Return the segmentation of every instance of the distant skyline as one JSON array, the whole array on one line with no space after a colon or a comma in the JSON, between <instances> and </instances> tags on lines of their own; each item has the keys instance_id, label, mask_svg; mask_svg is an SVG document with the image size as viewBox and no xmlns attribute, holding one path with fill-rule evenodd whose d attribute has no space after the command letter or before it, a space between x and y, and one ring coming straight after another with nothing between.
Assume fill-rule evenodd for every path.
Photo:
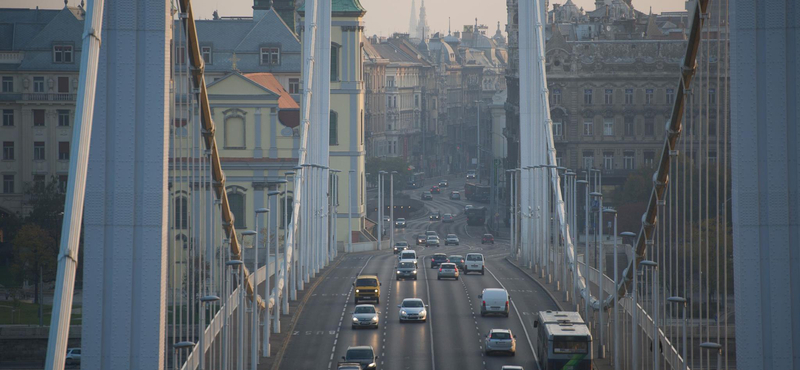
<instances>
[{"instance_id":1,"label":"distant skyline","mask_svg":"<svg viewBox=\"0 0 800 370\"><path fill-rule=\"evenodd\" d=\"M478 23L486 25L490 34L495 33L498 21L503 32L507 17L505 0L425 0L428 20L432 32L448 33L448 16L450 19L451 31L460 31L464 25L473 25L477 16ZM365 35L377 35L388 36L395 32L407 32L411 8L411 0L390 1L384 0L360 0L367 11L365 18ZM252 16L252 0L192 0L196 14L201 19L210 19L214 10L218 10L221 16ZM645 13L649 12L651 7L654 13L685 10L685 0L633 0L634 8ZM64 0L2 0L0 7L23 8L32 8L59 9L64 7ZM571 0L579 7L589 10L595 9L594 0ZM68 0L69 6L77 6L81 0ZM564 4L567 0L550 1L552 10L552 4ZM417 8L423 0L416 0ZM419 9L414 10L418 16Z\"/></svg>"}]
</instances>

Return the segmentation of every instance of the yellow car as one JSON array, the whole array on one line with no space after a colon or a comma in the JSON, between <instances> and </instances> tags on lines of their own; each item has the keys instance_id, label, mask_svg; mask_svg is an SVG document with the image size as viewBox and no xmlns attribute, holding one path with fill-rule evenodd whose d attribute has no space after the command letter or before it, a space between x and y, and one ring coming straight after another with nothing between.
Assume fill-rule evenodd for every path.
<instances>
[{"instance_id":1,"label":"yellow car","mask_svg":"<svg viewBox=\"0 0 800 370\"><path fill-rule=\"evenodd\" d=\"M356 304L362 301L370 301L374 300L376 304L380 304L380 289L381 283L376 275L359 275L353 285L355 289L354 299Z\"/></svg>"}]
</instances>

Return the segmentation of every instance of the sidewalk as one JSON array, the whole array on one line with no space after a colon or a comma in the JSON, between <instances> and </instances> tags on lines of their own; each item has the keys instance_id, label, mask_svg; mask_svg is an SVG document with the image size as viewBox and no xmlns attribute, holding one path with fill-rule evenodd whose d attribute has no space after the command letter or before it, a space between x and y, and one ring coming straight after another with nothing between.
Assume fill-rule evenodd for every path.
<instances>
[{"instance_id":1,"label":"sidewalk","mask_svg":"<svg viewBox=\"0 0 800 370\"><path fill-rule=\"evenodd\" d=\"M564 294L563 290L557 291L554 278L554 283L549 283L544 279L539 278L532 270L522 266L515 260L507 257L506 260L533 280L546 291L551 298L559 307L562 311L576 311L577 309L574 303L564 301ZM613 370L614 366L608 355L605 359L595 359L593 362L593 369L598 370Z\"/></svg>"}]
</instances>

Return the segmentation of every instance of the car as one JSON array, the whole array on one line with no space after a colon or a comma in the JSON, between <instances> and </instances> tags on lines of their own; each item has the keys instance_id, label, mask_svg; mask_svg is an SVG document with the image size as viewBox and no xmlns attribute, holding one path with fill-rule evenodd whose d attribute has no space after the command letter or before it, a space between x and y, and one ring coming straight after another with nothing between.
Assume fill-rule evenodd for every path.
<instances>
[{"instance_id":1,"label":"car","mask_svg":"<svg viewBox=\"0 0 800 370\"><path fill-rule=\"evenodd\" d=\"M341 357L345 363L357 363L360 365L362 370L377 370L377 362L378 356L375 355L375 352L372 346L351 346L347 348L346 355Z\"/></svg>"},{"instance_id":2,"label":"car","mask_svg":"<svg viewBox=\"0 0 800 370\"><path fill-rule=\"evenodd\" d=\"M357 304L361 301L366 300L374 300L378 305L380 302L380 289L381 283L376 275L358 275L353 285L355 288L354 303Z\"/></svg>"},{"instance_id":3,"label":"car","mask_svg":"<svg viewBox=\"0 0 800 370\"><path fill-rule=\"evenodd\" d=\"M509 316L509 302L510 298L508 292L502 288L485 288L478 297L481 299L481 317L492 314L498 314L507 317Z\"/></svg>"},{"instance_id":4,"label":"car","mask_svg":"<svg viewBox=\"0 0 800 370\"><path fill-rule=\"evenodd\" d=\"M456 234L447 234L446 238L445 239L445 245L460 245L460 241Z\"/></svg>"},{"instance_id":5,"label":"car","mask_svg":"<svg viewBox=\"0 0 800 370\"><path fill-rule=\"evenodd\" d=\"M376 309L374 305L370 304L363 304L359 305L356 305L352 314L352 323L351 325L352 329L356 329L360 327L377 328L379 327L379 313Z\"/></svg>"},{"instance_id":6,"label":"car","mask_svg":"<svg viewBox=\"0 0 800 370\"><path fill-rule=\"evenodd\" d=\"M464 273L466 274L472 272L480 272L481 275L484 275L484 256L480 253L467 253L465 260Z\"/></svg>"},{"instance_id":7,"label":"car","mask_svg":"<svg viewBox=\"0 0 800 370\"><path fill-rule=\"evenodd\" d=\"M426 242L426 246L434 246L439 247L440 245L440 239L437 237L439 236L428 236Z\"/></svg>"},{"instance_id":8,"label":"car","mask_svg":"<svg viewBox=\"0 0 800 370\"><path fill-rule=\"evenodd\" d=\"M406 222L405 218L397 218L397 219L395 222L395 227L398 228L406 228Z\"/></svg>"},{"instance_id":9,"label":"car","mask_svg":"<svg viewBox=\"0 0 800 370\"><path fill-rule=\"evenodd\" d=\"M492 234L490 234L486 233L488 234L483 234L481 241L481 244L488 244L486 243L494 244L494 238Z\"/></svg>"},{"instance_id":10,"label":"car","mask_svg":"<svg viewBox=\"0 0 800 370\"><path fill-rule=\"evenodd\" d=\"M69 348L68 347L67 352L65 359L65 364L68 365L77 365L81 364L81 348Z\"/></svg>"},{"instance_id":11,"label":"car","mask_svg":"<svg viewBox=\"0 0 800 370\"><path fill-rule=\"evenodd\" d=\"M404 250L408 249L408 242L404 241L397 241L394 246L393 249L393 253L396 254L397 254L403 251Z\"/></svg>"},{"instance_id":12,"label":"car","mask_svg":"<svg viewBox=\"0 0 800 370\"><path fill-rule=\"evenodd\" d=\"M452 223L454 222L454 218L452 214L447 213L442 216L442 222L445 223Z\"/></svg>"},{"instance_id":13,"label":"car","mask_svg":"<svg viewBox=\"0 0 800 370\"><path fill-rule=\"evenodd\" d=\"M437 276L437 279L440 280L444 278L452 278L458 281L459 277L459 269L454 263L446 262L440 265Z\"/></svg>"},{"instance_id":14,"label":"car","mask_svg":"<svg viewBox=\"0 0 800 370\"><path fill-rule=\"evenodd\" d=\"M514 365L503 365L500 370L524 370L522 366Z\"/></svg>"},{"instance_id":15,"label":"car","mask_svg":"<svg viewBox=\"0 0 800 370\"><path fill-rule=\"evenodd\" d=\"M441 218L441 214L439 211L435 211L429 215L429 220L432 221L439 221Z\"/></svg>"},{"instance_id":16,"label":"car","mask_svg":"<svg viewBox=\"0 0 800 370\"><path fill-rule=\"evenodd\" d=\"M466 179L475 179L476 177L476 171L474 170L468 170L466 175Z\"/></svg>"},{"instance_id":17,"label":"car","mask_svg":"<svg viewBox=\"0 0 800 370\"><path fill-rule=\"evenodd\" d=\"M340 362L337 366L337 370L361 370L362 368L361 364L359 363L354 363Z\"/></svg>"},{"instance_id":18,"label":"car","mask_svg":"<svg viewBox=\"0 0 800 370\"><path fill-rule=\"evenodd\" d=\"M470 204L468 204L464 206L464 209L465 213L470 209L474 208L474 206Z\"/></svg>"},{"instance_id":19,"label":"car","mask_svg":"<svg viewBox=\"0 0 800 370\"><path fill-rule=\"evenodd\" d=\"M453 200L460 200L461 198L461 196L459 192L457 191L451 191L450 195L450 199Z\"/></svg>"},{"instance_id":20,"label":"car","mask_svg":"<svg viewBox=\"0 0 800 370\"><path fill-rule=\"evenodd\" d=\"M391 220L389 216L384 216L383 218L383 222L388 224Z\"/></svg>"},{"instance_id":21,"label":"car","mask_svg":"<svg viewBox=\"0 0 800 370\"><path fill-rule=\"evenodd\" d=\"M449 185L448 180L444 179L442 180L440 180L438 184L439 187L448 187Z\"/></svg>"},{"instance_id":22,"label":"car","mask_svg":"<svg viewBox=\"0 0 800 370\"><path fill-rule=\"evenodd\" d=\"M396 270L396 280L406 279L409 278L417 281L417 266L416 262L402 261L398 263Z\"/></svg>"},{"instance_id":23,"label":"car","mask_svg":"<svg viewBox=\"0 0 800 370\"><path fill-rule=\"evenodd\" d=\"M425 245L427 238L428 237L424 234L418 234L416 240L416 245Z\"/></svg>"},{"instance_id":24,"label":"car","mask_svg":"<svg viewBox=\"0 0 800 370\"><path fill-rule=\"evenodd\" d=\"M400 308L399 315L399 321L402 323L408 321L420 321L425 322L427 318L427 312L426 307L428 307L421 299L417 298L405 298L399 306L398 304L398 308Z\"/></svg>"},{"instance_id":25,"label":"car","mask_svg":"<svg viewBox=\"0 0 800 370\"><path fill-rule=\"evenodd\" d=\"M426 191L421 193L421 200L431 200L433 199L432 194L428 191Z\"/></svg>"},{"instance_id":26,"label":"car","mask_svg":"<svg viewBox=\"0 0 800 370\"><path fill-rule=\"evenodd\" d=\"M443 253L436 253L432 255L430 264L430 268L434 268L439 266L440 264L445 263L449 260L447 260L447 255Z\"/></svg>"},{"instance_id":27,"label":"car","mask_svg":"<svg viewBox=\"0 0 800 370\"><path fill-rule=\"evenodd\" d=\"M439 187L435 185L430 188L430 192L433 194L440 194L441 191Z\"/></svg>"},{"instance_id":28,"label":"car","mask_svg":"<svg viewBox=\"0 0 800 370\"><path fill-rule=\"evenodd\" d=\"M455 264L459 269L463 271L464 269L464 257L460 255L452 255L448 257L448 261Z\"/></svg>"},{"instance_id":29,"label":"car","mask_svg":"<svg viewBox=\"0 0 800 370\"><path fill-rule=\"evenodd\" d=\"M398 262L411 262L415 264L417 263L417 256L416 251L412 250L406 250L402 252L401 252L398 258Z\"/></svg>"},{"instance_id":30,"label":"car","mask_svg":"<svg viewBox=\"0 0 800 370\"><path fill-rule=\"evenodd\" d=\"M516 351L516 336L508 329L492 329L486 334L484 345L484 351L487 356L499 352L504 352L514 356Z\"/></svg>"},{"instance_id":31,"label":"car","mask_svg":"<svg viewBox=\"0 0 800 370\"><path fill-rule=\"evenodd\" d=\"M438 233L434 230L427 230L425 234L427 238L427 236L436 236L438 239Z\"/></svg>"}]
</instances>

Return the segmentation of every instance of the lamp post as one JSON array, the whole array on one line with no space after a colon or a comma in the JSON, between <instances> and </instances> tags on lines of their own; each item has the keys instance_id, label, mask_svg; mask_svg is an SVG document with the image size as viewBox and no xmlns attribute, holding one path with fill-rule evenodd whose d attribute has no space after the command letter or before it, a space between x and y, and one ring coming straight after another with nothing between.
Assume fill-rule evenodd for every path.
<instances>
[{"instance_id":1,"label":"lamp post","mask_svg":"<svg viewBox=\"0 0 800 370\"><path fill-rule=\"evenodd\" d=\"M242 286L243 288L243 280L242 271L243 261L239 260L231 260L226 262L226 266L231 267L231 275L236 274L238 278L238 283L237 285L239 302L238 305L238 326L237 330L238 334L237 357L237 370L243 370L244 354L244 348L243 344L244 340L244 317L243 313L245 301Z\"/></svg>"},{"instance_id":2,"label":"lamp post","mask_svg":"<svg viewBox=\"0 0 800 370\"><path fill-rule=\"evenodd\" d=\"M717 359L716 370L720 370L722 361L722 345L719 344L714 342L704 342L700 344L700 348L710 351L716 351L717 353Z\"/></svg>"},{"instance_id":3,"label":"lamp post","mask_svg":"<svg viewBox=\"0 0 800 370\"><path fill-rule=\"evenodd\" d=\"M348 200L349 205L348 216L348 252L353 253L352 238L352 224L353 202L354 198L353 193L355 189L355 182L354 178L355 170L350 169L349 171L349 190L350 188Z\"/></svg>"},{"instance_id":4,"label":"lamp post","mask_svg":"<svg viewBox=\"0 0 800 370\"><path fill-rule=\"evenodd\" d=\"M280 295L278 289L279 264L278 262L279 250L276 239L275 252L274 274L275 276L275 299L273 309L274 316L273 319L273 333L280 333L280 320L279 322L281 308ZM272 246L271 239L271 223L268 218L267 227L267 256L266 263L269 267L269 257ZM267 214L269 215L270 210L271 198L282 193L278 191L269 191L267 194ZM270 297L268 280L265 280L265 291L264 289L265 299L268 303ZM269 321L269 312L267 308L264 320ZM269 336L265 335L265 342ZM265 326L265 331L267 331L266 324Z\"/></svg>"},{"instance_id":5,"label":"lamp post","mask_svg":"<svg viewBox=\"0 0 800 370\"><path fill-rule=\"evenodd\" d=\"M251 332L251 365L253 370L255 370L257 363L257 352L258 338L257 331L254 329L258 327L258 320L257 305L253 304L251 306L251 325L253 329ZM254 239L253 247L254 251L253 264L251 275L253 278L253 285L257 287L258 256L258 232L253 230L246 230L242 232L242 238L253 235ZM256 228L258 231L258 221L256 221ZM265 280L265 284L268 284L268 280ZM264 269L269 269L266 265ZM268 260L268 254L267 252L267 262ZM256 294L254 294L254 302ZM256 219L258 214L256 213Z\"/></svg>"},{"instance_id":6,"label":"lamp post","mask_svg":"<svg viewBox=\"0 0 800 370\"><path fill-rule=\"evenodd\" d=\"M284 313L289 314L289 299L296 300L296 293L294 290L294 266L293 261L290 260L288 254L284 252L284 264L287 269L284 275L285 280L284 283ZM297 173L293 171L288 171L284 173L284 178L286 182L284 200L284 210L283 214L284 222L284 251L286 251L289 245L288 240L290 234L289 225L289 205L288 201L289 195L289 182L293 180L293 176ZM293 260L296 252L296 242L293 238L292 260ZM287 267L291 264L291 268ZM290 286L290 280L291 282L291 289Z\"/></svg>"},{"instance_id":7,"label":"lamp post","mask_svg":"<svg viewBox=\"0 0 800 370\"><path fill-rule=\"evenodd\" d=\"M587 180L579 180L575 182L578 184L584 185L585 193L585 202L584 206L585 212L584 230L585 234L584 247L584 255L585 277L587 293L584 300L585 308L585 321L590 324L589 315L589 306L588 291L589 287L588 270L589 263L588 258L589 247L588 243L589 217L589 184ZM578 264L576 260L576 269L577 271Z\"/></svg>"},{"instance_id":8,"label":"lamp post","mask_svg":"<svg viewBox=\"0 0 800 370\"><path fill-rule=\"evenodd\" d=\"M572 182L574 173L569 169L564 168L564 192L566 195L567 200L564 205L564 211L565 222L569 224L569 235L562 235L564 241L563 250L563 260L564 264L562 268L562 280L564 287L564 299L566 302L570 302L570 289L568 286L568 267L569 265L567 236L574 245L574 239L572 239L571 231L575 227L572 223L572 210L571 208L574 202L574 195L572 192Z\"/></svg>"},{"instance_id":9,"label":"lamp post","mask_svg":"<svg viewBox=\"0 0 800 370\"><path fill-rule=\"evenodd\" d=\"M378 223L379 227L378 235L379 245L378 249L381 249L382 245L382 241L385 225L383 225L384 213L384 188L385 176L388 172L381 170L378 173Z\"/></svg>"},{"instance_id":10,"label":"lamp post","mask_svg":"<svg viewBox=\"0 0 800 370\"><path fill-rule=\"evenodd\" d=\"M394 213L394 203L393 180L393 176L399 172L395 171L391 171L390 174L390 220L391 224L390 241L390 248L394 247L395 225L395 221L393 213Z\"/></svg>"},{"instance_id":11,"label":"lamp post","mask_svg":"<svg viewBox=\"0 0 800 370\"><path fill-rule=\"evenodd\" d=\"M537 265L533 263L533 250L532 246L533 242L533 192L533 166L526 166L523 170L527 170L529 179L527 189L524 190L528 192L527 203L528 211L527 215L528 219L526 223L528 225L525 237L526 245L522 245L523 253L523 259L526 266L530 269L533 269L535 274L536 272Z\"/></svg>"},{"instance_id":12,"label":"lamp post","mask_svg":"<svg viewBox=\"0 0 800 370\"><path fill-rule=\"evenodd\" d=\"M596 229L595 236L595 247L596 263L598 267L598 276L597 280L598 290L598 298L601 305L599 315L599 358L605 358L604 317L604 313L602 308L604 292L603 285L603 277L605 274L603 263L604 255L602 240L597 238L598 234ZM600 229L603 221L602 202L602 194L598 192L594 192L590 194L597 201L598 207L598 225L597 229Z\"/></svg>"},{"instance_id":13,"label":"lamp post","mask_svg":"<svg viewBox=\"0 0 800 370\"><path fill-rule=\"evenodd\" d=\"M220 300L219 296L209 295L201 298L201 309L200 326L201 328L199 338L199 370L205 370L205 328L206 330L205 318L207 314L206 310L207 310L206 304L211 302L215 302Z\"/></svg>"},{"instance_id":14,"label":"lamp post","mask_svg":"<svg viewBox=\"0 0 800 370\"><path fill-rule=\"evenodd\" d=\"M618 356L619 354L618 346L619 342L618 337L619 333L618 312L618 294L614 293L614 301L613 318L614 326L613 330L614 344L614 350L613 361L615 370L619 370L620 365ZM617 212L613 209L603 210L603 213L607 213L613 217L614 227L614 244L613 251L614 287L616 288L619 282L618 271L617 238Z\"/></svg>"},{"instance_id":15,"label":"lamp post","mask_svg":"<svg viewBox=\"0 0 800 370\"><path fill-rule=\"evenodd\" d=\"M659 370L660 364L659 358L660 348L660 340L658 330L658 295L656 290L658 282L658 263L649 260L645 260L640 263L644 268L652 268L652 285L653 315L653 339L652 343L653 359L653 370Z\"/></svg>"},{"instance_id":16,"label":"lamp post","mask_svg":"<svg viewBox=\"0 0 800 370\"><path fill-rule=\"evenodd\" d=\"M637 336L638 322L638 312L636 292L637 286L638 267L635 258L635 249L632 254L634 258L633 265L633 272L632 291L630 292L632 301L632 320L633 324L631 329L632 335L632 348L638 348L638 344L636 340ZM632 238L636 237L636 234L632 232L627 231L619 234L620 236ZM631 361L634 369L635 369L636 362ZM615 251L616 249L616 241L615 243ZM616 256L616 250L615 252L615 258ZM624 245L624 238L623 243Z\"/></svg>"},{"instance_id":17,"label":"lamp post","mask_svg":"<svg viewBox=\"0 0 800 370\"><path fill-rule=\"evenodd\" d=\"M298 282L298 289L304 289L304 284L309 282L309 265L312 241L311 228L311 221L310 184L310 169L312 165L307 163L301 165L302 169L302 176L301 185L302 187L301 198L305 200L305 205L301 205L302 217L300 217L302 226L301 229L302 239L300 245L303 247L298 256L299 262L299 269L300 276Z\"/></svg>"},{"instance_id":18,"label":"lamp post","mask_svg":"<svg viewBox=\"0 0 800 370\"><path fill-rule=\"evenodd\" d=\"M511 239L511 246L509 256L512 257L514 256L515 238L515 224L514 220L515 216L515 208L514 185L515 187L514 176L515 172L513 169L505 170L508 175L509 173L510 187L510 207L511 221L510 219L511 233L510 237Z\"/></svg>"},{"instance_id":19,"label":"lamp post","mask_svg":"<svg viewBox=\"0 0 800 370\"><path fill-rule=\"evenodd\" d=\"M678 296L668 297L667 300L668 302L673 303L683 308L682 332L682 351L683 369L688 370L687 345L687 301L685 298Z\"/></svg>"},{"instance_id":20,"label":"lamp post","mask_svg":"<svg viewBox=\"0 0 800 370\"><path fill-rule=\"evenodd\" d=\"M183 350L193 348L195 345L195 343L190 341L182 341L173 344L173 349L175 350L175 354L173 356L173 369L177 369L178 367L178 359L179 353Z\"/></svg>"},{"instance_id":21,"label":"lamp post","mask_svg":"<svg viewBox=\"0 0 800 370\"><path fill-rule=\"evenodd\" d=\"M329 247L331 256L328 262L331 263L338 253L336 234L337 223L338 205L338 196L339 192L338 181L338 175L342 170L330 169L331 175L330 182L331 180L331 193L329 201L329 223L330 245Z\"/></svg>"},{"instance_id":22,"label":"lamp post","mask_svg":"<svg viewBox=\"0 0 800 370\"><path fill-rule=\"evenodd\" d=\"M297 290L302 290L304 286L302 271L302 256L305 252L305 244L307 241L303 231L305 227L304 223L301 219L302 213L305 209L299 208L300 214L296 215L292 215L292 219L299 221L299 225L293 224L293 230L299 230L294 237L294 249L292 259L292 263L294 267L292 277L292 299L297 300ZM295 203L299 203L300 199L296 196L299 194L304 195L302 187L305 181L300 177L304 167L302 166L294 166L294 187L295 191L293 194L293 210Z\"/></svg>"}]
</instances>

